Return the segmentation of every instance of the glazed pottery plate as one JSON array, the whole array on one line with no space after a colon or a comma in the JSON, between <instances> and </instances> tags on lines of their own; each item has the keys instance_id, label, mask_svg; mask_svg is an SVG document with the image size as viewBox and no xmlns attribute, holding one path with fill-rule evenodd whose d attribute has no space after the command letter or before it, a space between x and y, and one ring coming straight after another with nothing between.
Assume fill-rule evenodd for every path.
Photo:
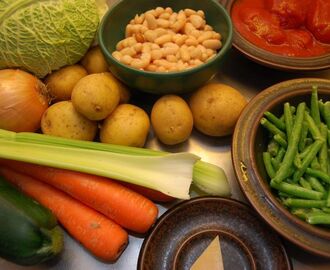
<instances>
[{"instance_id":1,"label":"glazed pottery plate","mask_svg":"<svg viewBox=\"0 0 330 270\"><path fill-rule=\"evenodd\" d=\"M276 269L291 269L291 265L285 250L278 237L265 223L261 222L257 215L253 212L249 206L235 200L217 197L199 197L178 204L163 214L160 218L144 241L139 256L138 265L138 269L142 270L189 270L192 265L214 238L218 235L220 240L224 266L225 270L250 269L265 269L269 270Z\"/></svg>"},{"instance_id":2,"label":"glazed pottery plate","mask_svg":"<svg viewBox=\"0 0 330 270\"><path fill-rule=\"evenodd\" d=\"M262 91L249 102L242 112L236 124L232 142L232 158L235 172L242 191L247 199L258 213L271 227L288 240L305 250L324 257L330 258L330 232L329 228L319 226L311 225L291 214L279 201L274 195L269 185L267 176L262 159L262 153L267 149L267 133L265 129L261 127L260 120L266 110L278 115L283 109L283 105L286 101L295 106L301 102L306 102L310 107L310 101L312 86L318 86L318 98L326 101L330 101L330 80L314 78L304 78L285 81L272 86Z\"/></svg>"}]
</instances>

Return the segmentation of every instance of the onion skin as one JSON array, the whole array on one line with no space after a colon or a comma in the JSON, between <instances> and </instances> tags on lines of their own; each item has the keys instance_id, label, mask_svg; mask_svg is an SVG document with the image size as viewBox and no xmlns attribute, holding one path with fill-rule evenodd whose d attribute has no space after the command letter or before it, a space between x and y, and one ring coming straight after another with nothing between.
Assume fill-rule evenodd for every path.
<instances>
[{"instance_id":1,"label":"onion skin","mask_svg":"<svg viewBox=\"0 0 330 270\"><path fill-rule=\"evenodd\" d=\"M34 132L40 128L41 118L44 112L48 107L50 101L47 92L46 86L36 77L22 70L6 69L0 71L0 128L17 132Z\"/></svg>"}]
</instances>

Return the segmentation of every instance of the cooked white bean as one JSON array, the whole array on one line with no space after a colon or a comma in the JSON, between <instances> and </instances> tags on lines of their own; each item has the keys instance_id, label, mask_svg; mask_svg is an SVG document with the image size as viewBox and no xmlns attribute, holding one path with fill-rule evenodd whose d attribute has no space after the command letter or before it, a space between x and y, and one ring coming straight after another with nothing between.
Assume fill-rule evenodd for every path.
<instances>
[{"instance_id":1,"label":"cooked white bean","mask_svg":"<svg viewBox=\"0 0 330 270\"><path fill-rule=\"evenodd\" d=\"M155 17L152 13L147 13L145 16L145 20L147 21L148 27L148 28L152 30L157 28L157 21Z\"/></svg>"},{"instance_id":2,"label":"cooked white bean","mask_svg":"<svg viewBox=\"0 0 330 270\"><path fill-rule=\"evenodd\" d=\"M157 38L154 42L159 45L169 42L172 40L172 35L168 34L164 34L166 35L163 35Z\"/></svg>"},{"instance_id":3,"label":"cooked white bean","mask_svg":"<svg viewBox=\"0 0 330 270\"><path fill-rule=\"evenodd\" d=\"M161 19L157 19L157 26L163 28L168 28L170 26L170 22L168 20L160 18Z\"/></svg>"},{"instance_id":4,"label":"cooked white bean","mask_svg":"<svg viewBox=\"0 0 330 270\"><path fill-rule=\"evenodd\" d=\"M163 56L163 51L160 49L155 49L157 50L152 50L151 53L151 59L153 60L157 60L162 58Z\"/></svg>"},{"instance_id":5,"label":"cooked white bean","mask_svg":"<svg viewBox=\"0 0 330 270\"><path fill-rule=\"evenodd\" d=\"M193 26L193 24L188 22L184 25L183 30L183 31L186 35L190 35L191 32L197 29Z\"/></svg>"},{"instance_id":6,"label":"cooked white bean","mask_svg":"<svg viewBox=\"0 0 330 270\"><path fill-rule=\"evenodd\" d=\"M125 38L117 43L116 47L116 51L112 53L113 57L124 64L129 65L135 68L150 71L166 72L182 70L199 65L215 56L218 49L222 47L221 38L221 34L217 33L210 25L206 24L204 11L200 10L197 11L189 8L175 12L169 7L158 7L141 14L136 14L125 29Z\"/></svg>"},{"instance_id":7,"label":"cooked white bean","mask_svg":"<svg viewBox=\"0 0 330 270\"><path fill-rule=\"evenodd\" d=\"M188 8L183 10L185 11L184 12L187 17L192 16L190 15L196 14L196 11Z\"/></svg>"},{"instance_id":8,"label":"cooked white bean","mask_svg":"<svg viewBox=\"0 0 330 270\"><path fill-rule=\"evenodd\" d=\"M164 12L165 13L161 13L159 16L159 18L169 20L169 19L171 15L170 13Z\"/></svg>"},{"instance_id":9,"label":"cooked white bean","mask_svg":"<svg viewBox=\"0 0 330 270\"><path fill-rule=\"evenodd\" d=\"M122 55L121 62L127 65L130 65L133 59L130 55L124 55L123 57Z\"/></svg>"},{"instance_id":10,"label":"cooked white bean","mask_svg":"<svg viewBox=\"0 0 330 270\"><path fill-rule=\"evenodd\" d=\"M119 51L114 51L112 54L112 55L116 60L121 61L122 55Z\"/></svg>"},{"instance_id":11,"label":"cooked white bean","mask_svg":"<svg viewBox=\"0 0 330 270\"><path fill-rule=\"evenodd\" d=\"M211 39L213 36L213 31L206 31L202 33L197 39L199 43L201 43L206 40L209 39Z\"/></svg>"},{"instance_id":12,"label":"cooked white bean","mask_svg":"<svg viewBox=\"0 0 330 270\"><path fill-rule=\"evenodd\" d=\"M204 41L203 40L202 45L205 47L209 49L217 50L221 48L221 44L222 45L220 41L216 39L209 39Z\"/></svg>"},{"instance_id":13,"label":"cooked white bean","mask_svg":"<svg viewBox=\"0 0 330 270\"><path fill-rule=\"evenodd\" d=\"M201 17L198 15L194 15L196 14L189 16L189 19L192 24L196 29L200 29L200 28L204 27L205 23L205 20Z\"/></svg>"}]
</instances>

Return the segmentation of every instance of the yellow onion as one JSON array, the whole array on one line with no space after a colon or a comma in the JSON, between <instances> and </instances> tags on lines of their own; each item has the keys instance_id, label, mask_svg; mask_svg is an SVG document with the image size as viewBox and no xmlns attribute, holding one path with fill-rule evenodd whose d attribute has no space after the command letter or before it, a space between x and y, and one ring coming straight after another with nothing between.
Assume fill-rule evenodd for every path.
<instances>
[{"instance_id":1,"label":"yellow onion","mask_svg":"<svg viewBox=\"0 0 330 270\"><path fill-rule=\"evenodd\" d=\"M33 132L40 128L40 123L42 115L48 107L49 103L46 86L38 79L34 76L22 70L6 69L0 71L0 128L12 131L19 132L25 131Z\"/></svg>"}]
</instances>

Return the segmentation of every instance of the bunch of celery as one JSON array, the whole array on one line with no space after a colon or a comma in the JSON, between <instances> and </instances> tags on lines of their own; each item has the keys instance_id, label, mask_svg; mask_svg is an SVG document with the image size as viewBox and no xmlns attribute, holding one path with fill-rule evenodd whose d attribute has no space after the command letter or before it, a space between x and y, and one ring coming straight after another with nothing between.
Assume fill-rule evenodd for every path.
<instances>
[{"instance_id":1,"label":"bunch of celery","mask_svg":"<svg viewBox=\"0 0 330 270\"><path fill-rule=\"evenodd\" d=\"M0 158L9 159L88 173L108 177L153 189L176 198L185 199L189 199L189 190L192 183L201 190L209 195L230 196L230 187L228 183L226 175L221 168L212 164L201 161L199 157L190 153L169 153L147 149L76 140L57 137L34 133L25 132L17 133L0 129Z\"/></svg>"}]
</instances>

